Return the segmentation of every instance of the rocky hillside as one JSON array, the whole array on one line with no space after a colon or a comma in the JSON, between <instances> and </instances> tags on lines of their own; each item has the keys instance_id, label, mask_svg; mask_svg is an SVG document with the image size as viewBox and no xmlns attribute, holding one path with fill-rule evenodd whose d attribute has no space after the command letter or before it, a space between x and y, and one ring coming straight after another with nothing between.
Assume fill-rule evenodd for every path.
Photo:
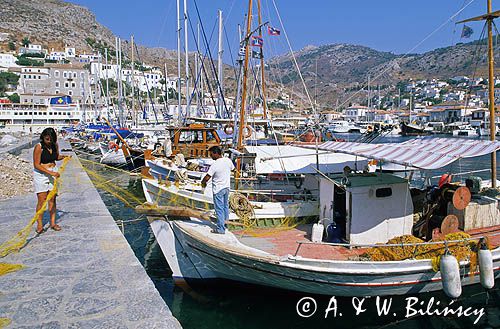
<instances>
[{"instance_id":1,"label":"rocky hillside","mask_svg":"<svg viewBox=\"0 0 500 329\"><path fill-rule=\"evenodd\" d=\"M84 7L68 3L58 0L2 0L0 15L0 32L9 33L9 39L18 43L18 47L22 38L27 37L34 43L40 43L49 49L54 48L61 49L66 44L75 46L79 49L90 51L91 50L85 39L90 38L109 44L114 44L114 35L110 30L97 22L94 14Z\"/></svg>"},{"instance_id":2,"label":"rocky hillside","mask_svg":"<svg viewBox=\"0 0 500 329\"><path fill-rule=\"evenodd\" d=\"M338 101L348 99L352 102L364 100L365 93L358 93L355 97L352 93L367 85L369 75L372 86L381 85L390 85L402 80L411 79L438 78L447 79L454 76L465 75L474 76L483 76L487 73L486 48L484 42L477 41L458 45L438 49L421 54L411 54L406 56L383 52L362 46L343 44L336 44L317 47L309 46L295 53L296 58L305 81L312 96L317 95L318 103L326 107L333 107ZM288 86L301 84L299 75L293 63L291 55L287 54L270 60L270 66L273 71L273 76L280 76L283 84ZM500 55L497 51L496 62L500 60Z\"/></svg>"}]
</instances>

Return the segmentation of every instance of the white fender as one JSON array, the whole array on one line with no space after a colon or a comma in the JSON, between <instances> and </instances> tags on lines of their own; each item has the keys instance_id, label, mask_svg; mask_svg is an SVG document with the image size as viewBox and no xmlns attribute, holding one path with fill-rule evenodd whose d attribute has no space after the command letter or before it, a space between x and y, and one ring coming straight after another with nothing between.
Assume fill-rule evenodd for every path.
<instances>
[{"instance_id":1,"label":"white fender","mask_svg":"<svg viewBox=\"0 0 500 329\"><path fill-rule=\"evenodd\" d=\"M480 281L482 286L487 289L493 289L495 280L494 278L493 263L492 254L490 250L486 249L480 249L478 252L478 258L480 275Z\"/></svg>"},{"instance_id":2,"label":"white fender","mask_svg":"<svg viewBox=\"0 0 500 329\"><path fill-rule=\"evenodd\" d=\"M442 280L443 290L447 296L454 299L458 298L461 294L462 290L460 278L460 271L458 262L456 258L452 255L446 252L440 259L440 268L441 276Z\"/></svg>"}]
</instances>

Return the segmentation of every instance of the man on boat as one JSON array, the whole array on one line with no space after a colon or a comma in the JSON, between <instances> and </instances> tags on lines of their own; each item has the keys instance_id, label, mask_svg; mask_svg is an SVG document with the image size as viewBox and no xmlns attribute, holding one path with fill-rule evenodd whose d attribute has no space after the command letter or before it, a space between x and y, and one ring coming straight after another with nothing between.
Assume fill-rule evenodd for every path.
<instances>
[{"instance_id":1,"label":"man on boat","mask_svg":"<svg viewBox=\"0 0 500 329\"><path fill-rule=\"evenodd\" d=\"M208 181L212 178L212 189L214 206L217 219L217 225L215 230L212 230L212 233L225 234L225 222L229 217L229 194L231 171L235 169L234 165L230 159L222 156L222 152L220 146L214 146L209 149L209 156L215 161L211 166L201 183L203 187L206 187Z\"/></svg>"}]
</instances>

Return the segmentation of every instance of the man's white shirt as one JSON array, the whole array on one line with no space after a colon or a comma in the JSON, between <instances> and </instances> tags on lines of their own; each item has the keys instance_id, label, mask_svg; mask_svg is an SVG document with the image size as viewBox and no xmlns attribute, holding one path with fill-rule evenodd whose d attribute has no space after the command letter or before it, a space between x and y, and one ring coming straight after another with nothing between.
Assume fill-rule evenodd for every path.
<instances>
[{"instance_id":1,"label":"man's white shirt","mask_svg":"<svg viewBox=\"0 0 500 329\"><path fill-rule=\"evenodd\" d=\"M235 168L232 162L229 158L221 157L214 162L210 167L207 174L211 176L213 194L216 194L225 188L230 188L230 183L231 171Z\"/></svg>"}]
</instances>

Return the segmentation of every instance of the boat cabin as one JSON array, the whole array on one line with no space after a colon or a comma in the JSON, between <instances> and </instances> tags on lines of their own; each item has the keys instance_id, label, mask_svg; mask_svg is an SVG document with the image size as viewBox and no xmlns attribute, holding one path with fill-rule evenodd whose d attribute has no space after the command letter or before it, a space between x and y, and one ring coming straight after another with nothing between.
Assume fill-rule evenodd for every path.
<instances>
[{"instance_id":1,"label":"boat cabin","mask_svg":"<svg viewBox=\"0 0 500 329\"><path fill-rule=\"evenodd\" d=\"M324 223L334 221L341 235L341 239L352 244L365 244L384 243L397 236L411 234L413 222L413 205L407 180L391 174L383 173L361 173L357 174L337 175L328 178L320 177L320 217Z\"/></svg>"},{"instance_id":2,"label":"boat cabin","mask_svg":"<svg viewBox=\"0 0 500 329\"><path fill-rule=\"evenodd\" d=\"M183 127L170 127L166 129L169 132L172 144L172 156L180 153L189 158L198 157L209 157L208 150L213 146L221 146L221 140L215 128L207 127L202 124L190 124L189 126Z\"/></svg>"}]
</instances>

